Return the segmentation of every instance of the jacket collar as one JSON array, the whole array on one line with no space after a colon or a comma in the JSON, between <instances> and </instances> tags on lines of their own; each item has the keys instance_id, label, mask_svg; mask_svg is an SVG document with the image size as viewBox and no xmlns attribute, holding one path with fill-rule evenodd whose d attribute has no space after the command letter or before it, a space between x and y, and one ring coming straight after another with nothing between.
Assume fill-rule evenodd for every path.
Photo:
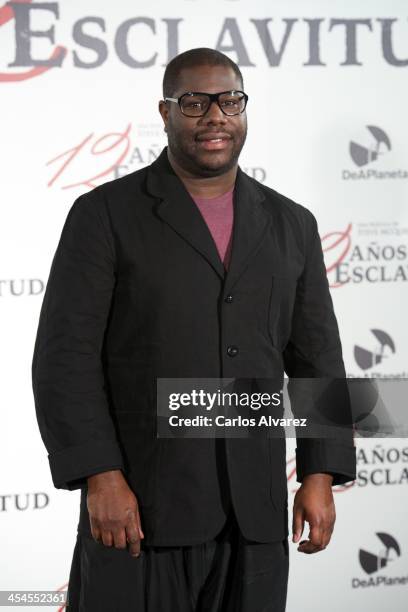
<instances>
[{"instance_id":1,"label":"jacket collar","mask_svg":"<svg viewBox=\"0 0 408 612\"><path fill-rule=\"evenodd\" d=\"M264 194L248 176L238 167L234 193L234 218L232 240L232 248L229 269L225 270L210 232L199 210L181 180L174 171L167 157L167 147L165 147L159 156L148 168L147 188L150 193L160 199L156 210L158 215L207 260L214 270L225 282L224 291L228 293L244 271L250 260L258 249L270 220L268 215L261 203L265 198Z\"/></svg>"}]
</instances>

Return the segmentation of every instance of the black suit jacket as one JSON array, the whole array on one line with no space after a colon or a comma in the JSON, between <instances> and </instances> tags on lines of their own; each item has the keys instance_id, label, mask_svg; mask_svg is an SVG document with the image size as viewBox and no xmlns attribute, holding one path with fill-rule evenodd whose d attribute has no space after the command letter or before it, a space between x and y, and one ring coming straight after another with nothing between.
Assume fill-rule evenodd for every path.
<instances>
[{"instance_id":1,"label":"black suit jacket","mask_svg":"<svg viewBox=\"0 0 408 612\"><path fill-rule=\"evenodd\" d=\"M285 439L225 439L168 439L156 438L156 378L279 377L286 371L289 377L345 376L339 333L328 285L316 221L311 212L238 170L234 195L234 217L232 257L226 273L208 228L184 186L169 164L166 147L154 164L107 183L78 198L69 211L52 264L41 311L32 365L33 386L38 424L48 453L54 487L83 490L78 530L90 534L86 502L86 476L110 469L121 468L139 501L146 544L179 545L199 543L214 536L226 520L223 460L228 473L233 505L244 536L263 543L288 536L288 519ZM297 481L310 472L331 472L336 485L355 478L355 450L351 433L349 439L297 439Z\"/></svg>"}]
</instances>

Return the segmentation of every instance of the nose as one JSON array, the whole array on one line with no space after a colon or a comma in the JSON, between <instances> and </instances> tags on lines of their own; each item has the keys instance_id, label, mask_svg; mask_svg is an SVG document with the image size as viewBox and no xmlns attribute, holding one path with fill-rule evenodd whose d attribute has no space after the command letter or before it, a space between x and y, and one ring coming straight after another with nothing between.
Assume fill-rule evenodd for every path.
<instances>
[{"instance_id":1,"label":"nose","mask_svg":"<svg viewBox=\"0 0 408 612\"><path fill-rule=\"evenodd\" d=\"M202 117L202 121L207 124L211 123L224 124L227 122L227 118L225 114L221 110L217 102L216 101L212 101L208 110L206 114Z\"/></svg>"}]
</instances>

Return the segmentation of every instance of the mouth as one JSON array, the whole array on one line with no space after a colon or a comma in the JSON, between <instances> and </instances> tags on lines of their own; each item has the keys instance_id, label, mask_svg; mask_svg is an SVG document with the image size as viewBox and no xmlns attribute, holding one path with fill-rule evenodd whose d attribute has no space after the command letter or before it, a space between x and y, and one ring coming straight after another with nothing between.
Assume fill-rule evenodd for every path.
<instances>
[{"instance_id":1,"label":"mouth","mask_svg":"<svg viewBox=\"0 0 408 612\"><path fill-rule=\"evenodd\" d=\"M204 134L197 137L197 141L200 147L204 148L206 150L221 150L227 148L229 144L232 139L228 134Z\"/></svg>"}]
</instances>

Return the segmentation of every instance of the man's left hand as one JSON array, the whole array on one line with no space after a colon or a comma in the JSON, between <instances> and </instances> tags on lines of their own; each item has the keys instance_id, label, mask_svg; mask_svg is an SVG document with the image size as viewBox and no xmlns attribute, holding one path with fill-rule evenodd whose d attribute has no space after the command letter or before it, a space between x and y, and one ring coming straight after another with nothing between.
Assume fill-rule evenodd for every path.
<instances>
[{"instance_id":1,"label":"man's left hand","mask_svg":"<svg viewBox=\"0 0 408 612\"><path fill-rule=\"evenodd\" d=\"M298 547L298 551L309 554L321 551L325 549L329 542L333 531L336 517L334 500L332 490L332 482L333 478L330 474L322 473L317 474L311 474L304 476L302 483L295 496L293 511L293 525L292 523L293 536L292 541L295 543L299 541L304 529L304 524L306 520L310 527L308 539L301 541Z\"/></svg>"}]
</instances>

